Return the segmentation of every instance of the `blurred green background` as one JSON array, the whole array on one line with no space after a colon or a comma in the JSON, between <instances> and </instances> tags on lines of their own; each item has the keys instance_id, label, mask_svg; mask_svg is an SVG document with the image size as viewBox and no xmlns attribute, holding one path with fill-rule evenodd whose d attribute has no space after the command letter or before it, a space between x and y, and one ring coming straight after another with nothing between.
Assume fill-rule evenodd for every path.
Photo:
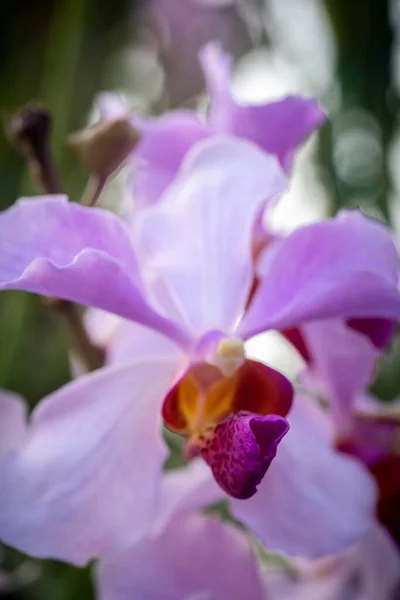
<instances>
[{"instance_id":1,"label":"blurred green background","mask_svg":"<svg viewBox=\"0 0 400 600\"><path fill-rule=\"evenodd\" d=\"M314 59L328 57L319 82L309 78L309 92L317 94L331 117L318 136L314 162L327 199L327 213L334 214L343 207L359 206L369 213L393 225L397 236L399 217L396 171L400 171L400 160L396 164L398 127L400 64L398 42L399 6L397 1L375 0L256 0L208 3L208 9L201 5L201 0L116 0L100 3L92 0L16 1L6 3L0 26L0 105L4 119L21 105L33 99L40 99L51 109L54 119L53 149L65 191L73 198L79 198L86 181L86 174L65 146L66 135L86 124L92 109L94 96L101 90L122 90L131 94L133 104L143 110L158 112L180 104L191 105L203 82L196 61L197 47L209 38L219 38L237 58L261 48L290 64L307 79L307 71L313 68L308 47L311 39ZM38 297L18 292L5 292L0 295L0 386L14 390L25 396L33 406L39 399L68 380L69 372L66 339ZM7 551L2 565L6 571L14 570L21 581L34 581L20 590L0 592L0 598L18 599L86 600L92 597L89 572L54 563L26 562L17 552ZM10 145L6 136L0 132L0 209L8 208L19 196L37 193L30 182L22 159ZM374 389L383 399L390 400L400 394L400 344L395 341L387 357L383 360ZM162 37L168 24L168 40ZM299 46L300 52L293 45L293 39Z\"/></svg>"}]
</instances>

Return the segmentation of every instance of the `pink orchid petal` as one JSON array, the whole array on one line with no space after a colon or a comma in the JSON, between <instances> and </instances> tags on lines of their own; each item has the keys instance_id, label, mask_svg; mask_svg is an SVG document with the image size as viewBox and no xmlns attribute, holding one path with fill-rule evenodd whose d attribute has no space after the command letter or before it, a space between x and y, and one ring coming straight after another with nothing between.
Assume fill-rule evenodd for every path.
<instances>
[{"instance_id":1,"label":"pink orchid petal","mask_svg":"<svg viewBox=\"0 0 400 600\"><path fill-rule=\"evenodd\" d=\"M175 177L186 154L196 143L208 137L220 134L229 134L246 139L255 143L263 150L276 156L283 167L288 170L295 150L308 136L324 122L324 114L315 100L292 96L279 101L256 106L242 106L234 101L231 91L231 74L232 60L230 56L224 53L218 43L209 43L203 47L199 54L199 59L206 78L208 91L211 99L211 108L209 118L204 123L194 111L176 110L157 118L151 119L133 116L132 122L141 134L141 140L134 152L130 177L132 196L137 206L142 207L154 204L161 196ZM108 94L99 96L103 114L114 116L119 114L122 109L120 100Z\"/></svg>"},{"instance_id":2,"label":"pink orchid petal","mask_svg":"<svg viewBox=\"0 0 400 600\"><path fill-rule=\"evenodd\" d=\"M260 416L242 411L231 415L218 425L210 438L201 450L201 455L211 468L215 478L221 487L229 496L243 500L254 496L260 483L276 455L278 445L290 428L285 418L275 415Z\"/></svg>"},{"instance_id":3,"label":"pink orchid petal","mask_svg":"<svg viewBox=\"0 0 400 600\"><path fill-rule=\"evenodd\" d=\"M167 528L159 536L149 536L125 551L113 555L100 561L97 570L97 586L99 600L130 600L137 598L148 600L182 600L192 598L217 598L221 600L266 600L256 561L244 534L232 526L224 523L217 519L194 514L182 515L177 514L170 522Z\"/></svg>"},{"instance_id":4,"label":"pink orchid petal","mask_svg":"<svg viewBox=\"0 0 400 600\"><path fill-rule=\"evenodd\" d=\"M295 401L291 412L288 416L290 431L280 443L277 454L255 495L247 501L232 500L231 507L233 514L253 531L268 549L281 551L289 554L315 557L339 551L355 541L371 527L376 501L376 491L373 481L363 467L354 460L333 450L330 428L320 408L299 396Z\"/></svg>"},{"instance_id":5,"label":"pink orchid petal","mask_svg":"<svg viewBox=\"0 0 400 600\"><path fill-rule=\"evenodd\" d=\"M297 96L289 96L281 100L260 105L248 106L241 105L233 99L230 82L232 65L231 57L224 52L219 43L212 42L204 46L200 54L200 60L206 76L208 90L211 98L210 123L216 133L230 133L250 140L267 152L275 155L284 169L288 171L291 166L291 162L294 151L311 133L323 124L325 116L315 99L304 98Z\"/></svg>"},{"instance_id":6,"label":"pink orchid petal","mask_svg":"<svg viewBox=\"0 0 400 600\"><path fill-rule=\"evenodd\" d=\"M400 554L398 549L384 528L380 524L376 523L362 540L358 543L353 552L353 558L363 575L362 580L363 595L360 595L360 600L374 600L378 598L388 598L395 600L396 596L395 589L398 595L400 583Z\"/></svg>"},{"instance_id":7,"label":"pink orchid petal","mask_svg":"<svg viewBox=\"0 0 400 600\"><path fill-rule=\"evenodd\" d=\"M7 453L18 449L23 442L27 434L26 425L26 421L27 407L25 401L16 394L5 390L0 390L0 462Z\"/></svg>"},{"instance_id":8,"label":"pink orchid petal","mask_svg":"<svg viewBox=\"0 0 400 600\"><path fill-rule=\"evenodd\" d=\"M232 114L236 107L231 91L232 83L233 59L231 55L223 50L220 43L212 41L203 46L199 53L199 59L206 81L207 89L210 99L210 110L208 118L215 133L219 134L234 133L232 126Z\"/></svg>"},{"instance_id":9,"label":"pink orchid petal","mask_svg":"<svg viewBox=\"0 0 400 600\"><path fill-rule=\"evenodd\" d=\"M149 259L150 271L161 273L172 298L178 298L187 323L198 336L210 330L232 331L245 305L252 281L251 241L253 225L260 208L268 198L272 198L285 189L286 181L275 159L265 154L248 142L227 137L215 137L198 144L185 160L179 176L159 204L154 207L143 224L141 235L141 246Z\"/></svg>"},{"instance_id":10,"label":"pink orchid petal","mask_svg":"<svg viewBox=\"0 0 400 600\"><path fill-rule=\"evenodd\" d=\"M212 134L210 128L197 117L194 112L182 110L177 110L153 119L134 117L132 121L140 133L140 141L135 150L132 160L131 186L133 198L141 206L151 205L157 201L175 177L186 154L193 145Z\"/></svg>"},{"instance_id":11,"label":"pink orchid petal","mask_svg":"<svg viewBox=\"0 0 400 600\"><path fill-rule=\"evenodd\" d=\"M362 539L354 546L341 554L317 561L298 561L298 576L294 578L292 573L266 573L266 586L269 600L378 600L395 600L396 596L395 591L400 583L400 554L384 529L376 523Z\"/></svg>"},{"instance_id":12,"label":"pink orchid petal","mask_svg":"<svg viewBox=\"0 0 400 600\"><path fill-rule=\"evenodd\" d=\"M182 365L182 358L178 352L169 356L140 359L119 367L104 369L82 377L56 392L40 403L32 415L26 439L19 449L6 454L0 462L0 537L6 543L35 556L69 561L81 565L129 539L142 536L155 516L162 466L166 456L166 448L161 436L161 405L165 395Z\"/></svg>"},{"instance_id":13,"label":"pink orchid petal","mask_svg":"<svg viewBox=\"0 0 400 600\"><path fill-rule=\"evenodd\" d=\"M397 253L388 231L384 226L355 211L344 211L336 218L300 228L268 249L259 263L260 284L239 330L242 336L249 337L268 328L282 330L295 327L307 321L334 317L353 318L377 318L398 319L400 315L400 295L398 290Z\"/></svg>"},{"instance_id":14,"label":"pink orchid petal","mask_svg":"<svg viewBox=\"0 0 400 600\"><path fill-rule=\"evenodd\" d=\"M85 319L85 325L91 339L98 345L106 350L106 365L117 365L129 361L138 356L145 357L168 355L172 352L176 352L175 344L167 337L153 330L136 323L127 320L110 313L96 309L90 309L86 312Z\"/></svg>"},{"instance_id":15,"label":"pink orchid petal","mask_svg":"<svg viewBox=\"0 0 400 600\"><path fill-rule=\"evenodd\" d=\"M165 473L162 480L161 489L160 505L156 521L154 525L154 530L160 532L165 529L170 521L187 514L197 512L224 499L226 497L216 482L208 466L200 457L191 461L186 467L172 470Z\"/></svg>"},{"instance_id":16,"label":"pink orchid petal","mask_svg":"<svg viewBox=\"0 0 400 600\"><path fill-rule=\"evenodd\" d=\"M372 379L379 353L370 340L363 335L358 333L342 322L336 319L324 321L317 321L304 325L301 329L311 356L311 363L307 375L307 380L315 379L318 386L330 403L331 413L335 422L337 433L344 438L349 432L352 425L352 415L358 398Z\"/></svg>"},{"instance_id":17,"label":"pink orchid petal","mask_svg":"<svg viewBox=\"0 0 400 600\"><path fill-rule=\"evenodd\" d=\"M129 235L120 220L111 213L102 209L82 207L74 203L69 203L65 197L47 197L22 200L0 215L0 289L19 289L61 298L103 309L159 330L183 344L187 343L187 336L181 328L155 312L147 301Z\"/></svg>"}]
</instances>

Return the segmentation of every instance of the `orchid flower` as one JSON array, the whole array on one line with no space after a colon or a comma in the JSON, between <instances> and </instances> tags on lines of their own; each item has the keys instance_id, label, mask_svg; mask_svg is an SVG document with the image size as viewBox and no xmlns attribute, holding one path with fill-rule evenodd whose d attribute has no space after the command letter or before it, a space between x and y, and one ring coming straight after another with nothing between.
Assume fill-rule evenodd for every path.
<instances>
[{"instance_id":1,"label":"orchid flower","mask_svg":"<svg viewBox=\"0 0 400 600\"><path fill-rule=\"evenodd\" d=\"M156 118L148 118L132 115L132 122L139 132L141 138L132 155L131 168L131 194L128 199L129 204L135 203L135 211L159 200L162 194L175 177L188 151L201 140L217 135L231 135L249 140L266 152L275 156L286 173L290 171L295 150L314 131L322 125L325 116L315 99L289 96L277 101L256 105L241 105L233 98L231 86L232 58L225 53L217 42L210 42L203 47L198 56L205 76L210 102L210 108L206 118L196 112L178 109ZM127 113L127 107L115 94L101 94L97 102L102 119L112 119Z\"/></svg>"},{"instance_id":2,"label":"orchid flower","mask_svg":"<svg viewBox=\"0 0 400 600\"><path fill-rule=\"evenodd\" d=\"M167 452L160 436L161 414L167 426L185 436L187 456L202 455L223 490L232 497L231 510L270 547L297 554L316 555L336 551L368 529L376 494L370 479L351 458L337 455L323 437L311 435L312 422L299 405L291 409L292 389L285 377L266 365L246 359L243 342L256 333L274 328L280 330L327 317L399 318L400 311L396 251L385 228L356 212L343 213L338 218L301 228L274 246L267 256L263 278L248 309L247 302L254 275L251 249L253 227L261 206L284 189L286 181L276 160L245 140L217 136L200 143L188 154L176 179L145 220L136 246L123 222L107 211L82 207L55 196L21 201L0 216L0 284L2 289L23 289L101 308L144 326L138 352L127 355L126 362L80 378L44 400L35 410L18 450L4 461L1 468L0 533L5 541L34 554L82 563L135 536L140 536L157 509L160 473ZM145 342L150 329L158 333L156 342Z\"/></svg>"}]
</instances>

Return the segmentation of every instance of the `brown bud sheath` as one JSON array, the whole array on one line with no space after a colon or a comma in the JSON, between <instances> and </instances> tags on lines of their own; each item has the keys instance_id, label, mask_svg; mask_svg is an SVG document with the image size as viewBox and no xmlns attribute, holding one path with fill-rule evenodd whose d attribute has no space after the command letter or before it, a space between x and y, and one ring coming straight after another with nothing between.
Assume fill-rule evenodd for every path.
<instances>
[{"instance_id":1,"label":"brown bud sheath","mask_svg":"<svg viewBox=\"0 0 400 600\"><path fill-rule=\"evenodd\" d=\"M70 147L77 155L84 166L93 174L104 180L120 168L131 152L139 141L139 135L137 131L130 123L128 117L121 117L116 119L108 121L103 121L95 125L70 135L68 139L68 143Z\"/></svg>"},{"instance_id":2,"label":"brown bud sheath","mask_svg":"<svg viewBox=\"0 0 400 600\"><path fill-rule=\"evenodd\" d=\"M29 103L21 109L13 116L9 120L6 126L8 134L12 142L24 156L30 171L33 180L41 191L49 194L60 193L61 190L56 171L50 147L50 139L52 127L52 120L51 115L46 107L38 103Z\"/></svg>"}]
</instances>

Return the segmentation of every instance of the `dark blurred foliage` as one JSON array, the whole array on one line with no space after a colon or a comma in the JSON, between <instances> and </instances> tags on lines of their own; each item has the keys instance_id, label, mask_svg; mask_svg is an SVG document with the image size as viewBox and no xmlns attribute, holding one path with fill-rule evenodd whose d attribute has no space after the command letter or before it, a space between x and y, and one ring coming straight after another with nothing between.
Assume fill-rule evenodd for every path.
<instances>
[{"instance_id":1,"label":"dark blurred foliage","mask_svg":"<svg viewBox=\"0 0 400 600\"><path fill-rule=\"evenodd\" d=\"M395 128L399 103L399 99L392 82L392 47L394 36L390 21L389 2L384 1L366 0L361 3L342 0L325 0L337 41L338 59L337 76L342 95L340 110L325 128L321 136L321 159L331 172L334 193L332 197L332 213L337 212L340 208L354 206L354 198L363 198L367 206L374 206L385 220L389 221L389 201L390 183L387 171L386 157ZM382 153L379 170L375 171L373 179L367 177L343 179L333 167L332 152L334 145L333 137L336 129L342 126L347 134L350 127L376 127ZM348 120L342 125L347 114L354 118ZM365 118L359 120L356 116Z\"/></svg>"},{"instance_id":2,"label":"dark blurred foliage","mask_svg":"<svg viewBox=\"0 0 400 600\"><path fill-rule=\"evenodd\" d=\"M73 196L79 194L85 182L85 175L72 155L66 150L64 142L67 133L81 127L91 106L94 94L106 84L103 79L104 64L110 53L130 40L134 32L135 3L130 0L115 0L111 2L96 2L92 0L38 0L34 2L15 0L8 3L0 24L0 102L3 118L31 99L40 99L52 110L55 123L53 141L54 154L61 169L63 188ZM69 374L65 338L39 298L17 292L7 292L0 296L0 386L18 391L33 403L68 380ZM5 594L6 599L58 600L87 599L92 598L92 587L88 569L79 570L56 563L46 563L43 567L43 575L24 591ZM0 180L2 184L0 208L7 208L20 195L37 193L30 183L22 160L10 145L5 135L0 134ZM12 570L23 560L17 553L9 552L3 567Z\"/></svg>"},{"instance_id":3,"label":"dark blurred foliage","mask_svg":"<svg viewBox=\"0 0 400 600\"><path fill-rule=\"evenodd\" d=\"M38 99L46 103L53 113L55 124L53 145L65 192L77 199L85 183L86 174L64 147L66 134L84 125L96 92L107 86L104 67L110 54L124 47L140 34L136 26L141 2L131 0L114 0L110 3L91 0L15 0L3 4L3 17L0 23L0 106L4 118L29 100ZM337 81L341 91L341 103L319 136L319 162L331 195L331 213L335 213L342 207L360 206L371 214L389 222L391 185L387 167L388 150L396 128L399 99L392 82L391 61L394 35L389 17L389 2L385 0L325 0L336 39L338 58ZM24 293L8 292L0 294L0 387L10 388L24 395L32 405L45 395L67 381L69 376L66 340L39 298ZM37 562L42 572L36 582L18 592L1 594L8 600L88 600L93 597L89 569L77 569L54 562ZM0 209L8 207L21 195L36 193L28 179L23 162L4 135L0 135L0 178L1 184ZM400 342L396 342L382 365L374 390L385 399L391 399L400 393ZM350 133L355 134L352 152L344 169L334 157L340 137ZM169 93L169 100L175 102L181 99L178 92L179 81L192 67L187 59L180 71L170 71L167 78L172 88L176 87L176 97ZM379 156L366 156L362 134L369 129L379 142ZM184 26L177 26L170 54L163 55L165 62L178 59L181 52L179 36L184 33ZM26 560L11 549L6 555L4 569L13 570ZM240 53L250 41L241 27L237 32L236 54ZM176 0L174 11L187 5L187 0ZM199 90L195 82L187 93L192 94ZM203 26L195 29L202 40ZM198 8L201 20L204 12ZM229 15L230 23L237 22Z\"/></svg>"}]
</instances>

